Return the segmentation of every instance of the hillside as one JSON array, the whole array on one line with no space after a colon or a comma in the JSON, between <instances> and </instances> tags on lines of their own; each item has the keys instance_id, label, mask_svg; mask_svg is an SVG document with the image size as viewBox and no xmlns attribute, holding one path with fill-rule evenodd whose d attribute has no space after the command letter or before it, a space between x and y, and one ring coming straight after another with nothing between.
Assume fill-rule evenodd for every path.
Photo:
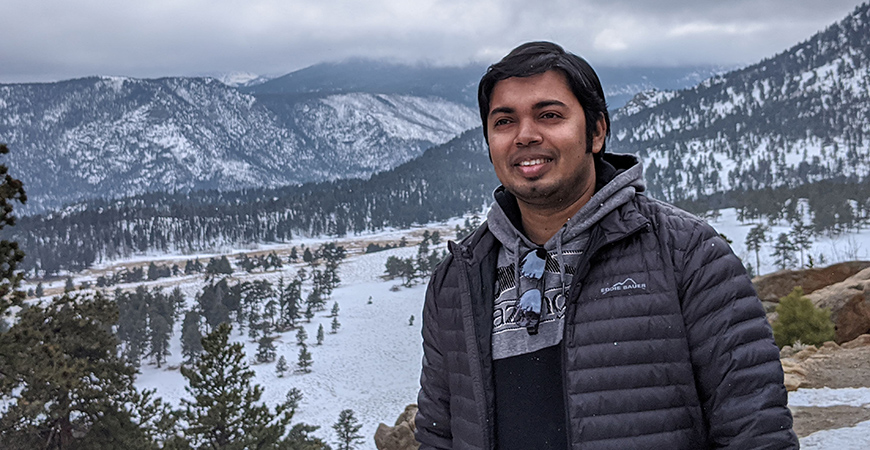
<instances>
[{"instance_id":1,"label":"hillside","mask_svg":"<svg viewBox=\"0 0 870 450\"><path fill-rule=\"evenodd\" d=\"M693 88L672 92L653 92L637 97L613 117L613 151L637 153L646 163L646 177L651 195L671 201L701 198L718 192L755 190L778 187L791 187L823 180L863 182L870 171L870 13L870 4L865 3L844 19L788 50L751 66L710 79Z\"/></svg>"}]
</instances>

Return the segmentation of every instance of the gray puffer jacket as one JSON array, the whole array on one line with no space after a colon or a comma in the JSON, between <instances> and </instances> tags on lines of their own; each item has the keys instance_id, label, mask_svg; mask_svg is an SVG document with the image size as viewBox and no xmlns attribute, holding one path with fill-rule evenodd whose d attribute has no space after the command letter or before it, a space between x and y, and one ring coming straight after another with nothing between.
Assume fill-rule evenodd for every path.
<instances>
[{"instance_id":1,"label":"gray puffer jacket","mask_svg":"<svg viewBox=\"0 0 870 450\"><path fill-rule=\"evenodd\" d=\"M607 215L593 229L585 255L574 279L565 318L562 361L568 436L571 449L797 449L778 352L760 303L742 265L725 241L706 223L669 205L639 195ZM491 342L493 292L499 243L484 225L460 244L450 243L450 254L434 273L428 287L423 314L423 339L424 355L416 423L421 449L493 449L495 445Z\"/></svg>"}]
</instances>

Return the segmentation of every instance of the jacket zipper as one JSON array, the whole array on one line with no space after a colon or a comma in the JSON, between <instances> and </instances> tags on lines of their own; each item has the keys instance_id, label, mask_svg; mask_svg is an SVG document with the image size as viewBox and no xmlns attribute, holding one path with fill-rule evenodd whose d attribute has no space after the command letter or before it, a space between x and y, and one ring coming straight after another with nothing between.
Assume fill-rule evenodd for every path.
<instances>
[{"instance_id":1,"label":"jacket zipper","mask_svg":"<svg viewBox=\"0 0 870 450\"><path fill-rule=\"evenodd\" d=\"M479 393L484 401L480 403L481 407L478 411L479 418L485 426L484 435L484 441L485 447L494 450L492 439L492 421L488 416L487 412L488 406L485 389L483 385L485 381L483 376L484 372L483 364L479 349L475 347L477 354L477 373L480 384L479 386L483 391ZM469 307L473 308L472 301L472 287L470 281L470 270L471 264L465 254L468 249L465 245L456 247L460 254L453 253L463 264L462 270L460 270L461 275L464 279L465 289L465 296L468 303ZM478 332L474 318L474 313L472 309L471 326L471 332L476 346Z\"/></svg>"},{"instance_id":2,"label":"jacket zipper","mask_svg":"<svg viewBox=\"0 0 870 450\"><path fill-rule=\"evenodd\" d=\"M568 321L569 317L573 317L573 308L579 300L580 296L580 289L575 289L580 283L581 278L585 278L591 265L591 260L600 250L609 245L615 244L634 235L650 225L648 220L641 225L618 237L610 241L605 242L593 249L588 249L584 252L586 257L584 261L584 270L577 272L572 280L568 293L571 297L566 297L566 313L564 317L565 321L563 329L563 337L561 349L562 357L560 362L562 379L563 397L565 420L565 432L567 436L567 444L569 448L573 447L571 431L570 408L568 389L567 366L566 368L568 335L570 327Z\"/></svg>"}]
</instances>

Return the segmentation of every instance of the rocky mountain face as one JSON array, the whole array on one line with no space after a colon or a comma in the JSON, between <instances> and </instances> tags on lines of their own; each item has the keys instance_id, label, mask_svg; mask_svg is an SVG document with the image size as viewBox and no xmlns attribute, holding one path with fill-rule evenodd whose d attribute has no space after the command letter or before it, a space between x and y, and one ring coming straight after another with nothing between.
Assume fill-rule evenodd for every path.
<instances>
[{"instance_id":1,"label":"rocky mountain face","mask_svg":"<svg viewBox=\"0 0 870 450\"><path fill-rule=\"evenodd\" d=\"M648 92L636 97L613 116L613 140L611 147L614 151L638 153L646 164L646 177L651 195L670 201L698 198L717 192L794 186L824 180L856 181L865 179L870 171L870 4L865 3L843 20L786 51L749 67L709 79L690 89L673 92Z\"/></svg>"},{"instance_id":2,"label":"rocky mountain face","mask_svg":"<svg viewBox=\"0 0 870 450\"><path fill-rule=\"evenodd\" d=\"M477 112L466 106L440 98L356 92L299 98L266 95L261 99L209 78L169 78L150 80L118 78L87 78L56 83L3 85L0 90L0 135L14 153L8 164L14 174L25 182L30 199L27 209L33 213L85 198L127 196L153 191L180 191L278 186L313 181L365 176L391 168L420 155L427 147L444 142L478 123Z\"/></svg>"},{"instance_id":3,"label":"rocky mountain face","mask_svg":"<svg viewBox=\"0 0 870 450\"><path fill-rule=\"evenodd\" d=\"M246 74L232 74L222 77L142 79L95 77L53 83L0 85L0 139L13 150L8 162L13 174L24 180L30 200L20 213L38 213L81 200L96 198L121 198L149 192L187 192L213 189L222 191L279 186L368 176L391 169L422 154L425 149L444 142L479 123L476 107L476 85L485 68L482 64L460 67L407 66L374 61L354 60L320 64L268 81ZM669 69L607 69L615 81L606 88L623 96L653 87L663 88L688 86L713 69L687 68Z\"/></svg>"}]
</instances>

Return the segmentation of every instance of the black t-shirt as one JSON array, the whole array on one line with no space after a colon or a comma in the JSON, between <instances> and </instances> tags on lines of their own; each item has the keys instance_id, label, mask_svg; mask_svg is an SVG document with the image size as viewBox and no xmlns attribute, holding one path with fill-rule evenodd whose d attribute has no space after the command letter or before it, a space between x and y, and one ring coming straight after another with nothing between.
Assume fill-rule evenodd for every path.
<instances>
[{"instance_id":1,"label":"black t-shirt","mask_svg":"<svg viewBox=\"0 0 870 450\"><path fill-rule=\"evenodd\" d=\"M530 353L493 361L495 391L496 441L498 450L563 450L567 448L566 422L561 363L561 345L556 345Z\"/></svg>"}]
</instances>

